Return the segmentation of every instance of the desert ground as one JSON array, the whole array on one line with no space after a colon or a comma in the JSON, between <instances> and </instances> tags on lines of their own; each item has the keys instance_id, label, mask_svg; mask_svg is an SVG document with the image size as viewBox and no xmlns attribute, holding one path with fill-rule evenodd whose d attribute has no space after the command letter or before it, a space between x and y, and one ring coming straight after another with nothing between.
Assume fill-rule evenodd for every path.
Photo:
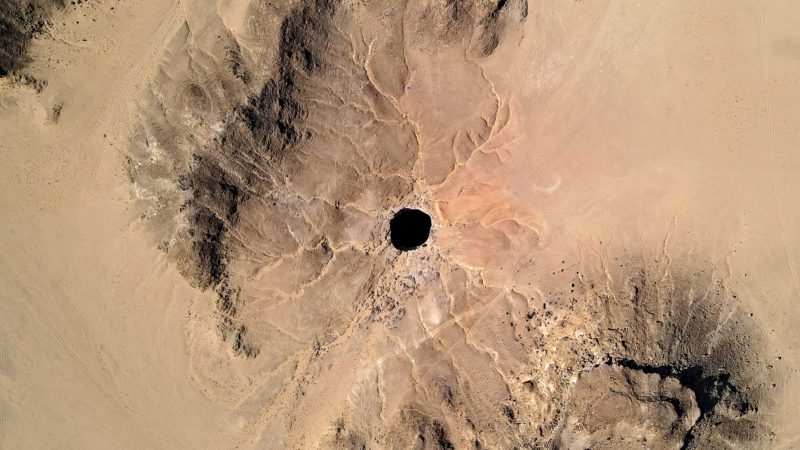
<instances>
[{"instance_id":1,"label":"desert ground","mask_svg":"<svg viewBox=\"0 0 800 450\"><path fill-rule=\"evenodd\" d=\"M790 0L365 0L0 0L0 423L0 448L528 449L800 449L800 266L800 8ZM399 222L409 208L430 221Z\"/></svg>"}]
</instances>

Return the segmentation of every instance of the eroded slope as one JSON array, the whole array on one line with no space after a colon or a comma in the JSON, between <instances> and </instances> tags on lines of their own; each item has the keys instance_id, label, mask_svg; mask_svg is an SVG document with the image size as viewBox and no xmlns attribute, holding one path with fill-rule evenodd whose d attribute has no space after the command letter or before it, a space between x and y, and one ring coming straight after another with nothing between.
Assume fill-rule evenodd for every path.
<instances>
[{"instance_id":1,"label":"eroded slope","mask_svg":"<svg viewBox=\"0 0 800 450\"><path fill-rule=\"evenodd\" d=\"M590 251L596 240L553 234L567 219L549 217L537 201L559 187L541 188L515 172L524 161L537 161L537 149L527 144L529 132L511 81L490 69L521 44L533 12L526 1L440 1L355 3L331 0L307 0L276 7L253 1L240 27L221 16L189 22L174 40L142 107L131 147L130 176L151 232L191 284L216 296L214 308L197 307L188 337L194 378L205 394L227 406L231 425L242 426L249 442L267 446L489 448L707 448L711 445L757 447L770 438L770 426L762 411L770 405L760 328L731 286L725 265L679 247L641 242L635 257L620 238L602 246L611 258ZM386 239L391 214L404 206L425 209L435 219L431 242L419 250L399 254Z\"/></svg>"}]
</instances>

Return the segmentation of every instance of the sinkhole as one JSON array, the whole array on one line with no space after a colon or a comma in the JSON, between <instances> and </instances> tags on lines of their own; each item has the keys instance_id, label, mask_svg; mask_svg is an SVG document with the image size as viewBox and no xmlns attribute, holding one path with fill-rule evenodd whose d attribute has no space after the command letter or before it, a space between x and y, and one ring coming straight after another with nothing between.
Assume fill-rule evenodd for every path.
<instances>
[{"instance_id":1,"label":"sinkhole","mask_svg":"<svg viewBox=\"0 0 800 450\"><path fill-rule=\"evenodd\" d=\"M428 240L432 223L430 216L421 210L404 208L397 212L390 221L390 240L393 246L399 250L406 251L415 249L422 245Z\"/></svg>"}]
</instances>

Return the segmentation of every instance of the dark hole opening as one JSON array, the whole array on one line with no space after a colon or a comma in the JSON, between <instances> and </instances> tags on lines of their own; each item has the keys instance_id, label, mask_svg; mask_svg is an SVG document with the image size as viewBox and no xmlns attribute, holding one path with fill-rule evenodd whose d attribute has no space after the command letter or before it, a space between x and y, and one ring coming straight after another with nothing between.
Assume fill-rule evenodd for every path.
<instances>
[{"instance_id":1,"label":"dark hole opening","mask_svg":"<svg viewBox=\"0 0 800 450\"><path fill-rule=\"evenodd\" d=\"M396 213L390 222L390 239L393 246L402 251L414 250L426 242L429 237L431 226L431 219L429 215L417 209L402 209Z\"/></svg>"}]
</instances>

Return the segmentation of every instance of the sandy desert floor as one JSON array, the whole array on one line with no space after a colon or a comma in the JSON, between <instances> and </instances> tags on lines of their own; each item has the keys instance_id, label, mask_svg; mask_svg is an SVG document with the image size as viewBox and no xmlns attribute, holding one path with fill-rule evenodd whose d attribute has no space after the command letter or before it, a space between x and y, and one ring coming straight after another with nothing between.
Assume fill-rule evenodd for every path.
<instances>
[{"instance_id":1,"label":"sandy desert floor","mask_svg":"<svg viewBox=\"0 0 800 450\"><path fill-rule=\"evenodd\" d=\"M800 8L790 0L651 0L245 0L0 0L4 48L0 59L0 448L415 448L696 449L800 447L800 328ZM420 248L399 252L389 238L390 220L403 208L421 209L431 217L430 239Z\"/></svg>"}]
</instances>

